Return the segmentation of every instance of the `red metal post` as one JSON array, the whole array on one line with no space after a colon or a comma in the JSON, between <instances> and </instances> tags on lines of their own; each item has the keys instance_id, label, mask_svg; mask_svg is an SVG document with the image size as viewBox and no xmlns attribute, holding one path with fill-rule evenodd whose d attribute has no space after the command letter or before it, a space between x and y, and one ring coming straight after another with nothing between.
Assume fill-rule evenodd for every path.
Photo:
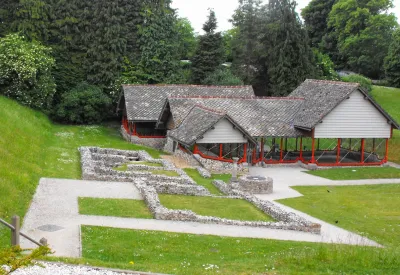
<instances>
[{"instance_id":1,"label":"red metal post","mask_svg":"<svg viewBox=\"0 0 400 275\"><path fill-rule=\"evenodd\" d=\"M389 145L389 139L390 138L386 139L386 148L384 161L385 163L388 162Z\"/></svg>"},{"instance_id":2,"label":"red metal post","mask_svg":"<svg viewBox=\"0 0 400 275\"><path fill-rule=\"evenodd\" d=\"M222 159L223 157L223 144L220 144L220 148L219 159Z\"/></svg>"},{"instance_id":3,"label":"red metal post","mask_svg":"<svg viewBox=\"0 0 400 275\"><path fill-rule=\"evenodd\" d=\"M309 162L314 163L315 163L315 139L316 138L312 137L312 152L311 161Z\"/></svg>"},{"instance_id":4,"label":"red metal post","mask_svg":"<svg viewBox=\"0 0 400 275\"><path fill-rule=\"evenodd\" d=\"M365 140L363 137L361 140L361 162L359 163L364 163L364 158L365 144Z\"/></svg>"},{"instance_id":5,"label":"red metal post","mask_svg":"<svg viewBox=\"0 0 400 275\"><path fill-rule=\"evenodd\" d=\"M283 160L283 138L281 138L280 147L280 162L284 161Z\"/></svg>"},{"instance_id":6,"label":"red metal post","mask_svg":"<svg viewBox=\"0 0 400 275\"><path fill-rule=\"evenodd\" d=\"M301 161L303 158L303 141L301 136L300 141L300 156L299 157Z\"/></svg>"},{"instance_id":7,"label":"red metal post","mask_svg":"<svg viewBox=\"0 0 400 275\"><path fill-rule=\"evenodd\" d=\"M256 148L254 148L252 154L252 160L253 164L257 163L256 158Z\"/></svg>"},{"instance_id":8,"label":"red metal post","mask_svg":"<svg viewBox=\"0 0 400 275\"><path fill-rule=\"evenodd\" d=\"M336 160L336 164L339 164L340 159L341 147L341 140L339 137L337 145L337 153Z\"/></svg>"},{"instance_id":9,"label":"red metal post","mask_svg":"<svg viewBox=\"0 0 400 275\"><path fill-rule=\"evenodd\" d=\"M264 140L262 137L261 139L260 154L260 161L264 160L263 159L264 151Z\"/></svg>"},{"instance_id":10,"label":"red metal post","mask_svg":"<svg viewBox=\"0 0 400 275\"><path fill-rule=\"evenodd\" d=\"M247 143L245 143L243 147L244 152L243 153L243 162L247 162Z\"/></svg>"}]
</instances>

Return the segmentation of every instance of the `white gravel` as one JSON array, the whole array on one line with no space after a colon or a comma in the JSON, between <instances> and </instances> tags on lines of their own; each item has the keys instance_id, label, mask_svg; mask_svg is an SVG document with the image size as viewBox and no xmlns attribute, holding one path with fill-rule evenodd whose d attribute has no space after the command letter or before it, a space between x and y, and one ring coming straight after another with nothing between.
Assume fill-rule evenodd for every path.
<instances>
[{"instance_id":1,"label":"white gravel","mask_svg":"<svg viewBox=\"0 0 400 275\"><path fill-rule=\"evenodd\" d=\"M13 273L13 275L79 275L83 274L88 275L116 275L129 274L127 273L123 273L117 272L96 268L83 266L79 266L67 265L59 263L42 263L40 264L45 267L35 266L20 269Z\"/></svg>"}]
</instances>

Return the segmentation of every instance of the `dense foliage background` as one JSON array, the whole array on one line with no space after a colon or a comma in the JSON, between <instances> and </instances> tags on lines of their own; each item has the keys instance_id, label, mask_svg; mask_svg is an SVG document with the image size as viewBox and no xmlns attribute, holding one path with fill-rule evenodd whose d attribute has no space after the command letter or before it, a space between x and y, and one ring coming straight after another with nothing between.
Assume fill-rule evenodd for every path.
<instances>
[{"instance_id":1,"label":"dense foliage background","mask_svg":"<svg viewBox=\"0 0 400 275\"><path fill-rule=\"evenodd\" d=\"M0 9L0 93L13 98L26 105L44 111L57 121L69 123L95 123L113 116L113 110L119 96L121 83L151 84L162 83L224 85L253 85L258 96L285 96L307 78L340 80L337 70L344 70L363 75L344 78L370 84L370 79L384 80L391 85L400 87L399 29L395 16L387 12L393 5L392 0L312 0L302 12L303 21L296 12L296 2L292 0L273 0L263 3L259 0L239 0L237 9L232 17L233 28L222 33L217 32L217 16L212 9L203 27L204 35L196 34L187 18L177 18L176 11L171 8L171 0L95 0L3 0Z\"/></svg>"}]
</instances>

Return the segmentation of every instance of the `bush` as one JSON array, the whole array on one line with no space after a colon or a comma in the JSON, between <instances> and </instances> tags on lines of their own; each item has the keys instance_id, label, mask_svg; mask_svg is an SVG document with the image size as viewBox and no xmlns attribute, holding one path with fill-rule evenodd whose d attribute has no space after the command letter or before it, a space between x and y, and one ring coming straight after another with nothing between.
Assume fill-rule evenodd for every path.
<instances>
[{"instance_id":1,"label":"bush","mask_svg":"<svg viewBox=\"0 0 400 275\"><path fill-rule=\"evenodd\" d=\"M56 109L55 117L58 121L77 124L95 124L101 122L108 116L112 103L111 99L106 95L103 92L99 87L88 84L84 82L79 85L69 92L64 94L61 102Z\"/></svg>"},{"instance_id":2,"label":"bush","mask_svg":"<svg viewBox=\"0 0 400 275\"><path fill-rule=\"evenodd\" d=\"M342 77L342 81L349 82L359 83L361 86L361 87L365 89L369 92L372 90L372 83L371 79L368 78L361 75L355 74L344 77Z\"/></svg>"},{"instance_id":3,"label":"bush","mask_svg":"<svg viewBox=\"0 0 400 275\"><path fill-rule=\"evenodd\" d=\"M329 55L323 53L316 49L312 49L315 57L316 63L318 70L318 72L321 77L321 79L330 80L339 80L339 76L335 70L334 64L330 58Z\"/></svg>"},{"instance_id":4,"label":"bush","mask_svg":"<svg viewBox=\"0 0 400 275\"><path fill-rule=\"evenodd\" d=\"M215 71L207 75L207 76L202 82L202 84L206 85L227 86L238 86L243 85L243 81L238 77L233 74L229 68L222 67L220 68L219 68Z\"/></svg>"},{"instance_id":5,"label":"bush","mask_svg":"<svg viewBox=\"0 0 400 275\"><path fill-rule=\"evenodd\" d=\"M42 45L37 41L28 42L24 37L19 34L10 34L0 39L0 93L12 98L29 107L47 111L51 108L53 96L56 91L56 87L51 71L55 63L54 59L51 55L51 49Z\"/></svg>"}]
</instances>

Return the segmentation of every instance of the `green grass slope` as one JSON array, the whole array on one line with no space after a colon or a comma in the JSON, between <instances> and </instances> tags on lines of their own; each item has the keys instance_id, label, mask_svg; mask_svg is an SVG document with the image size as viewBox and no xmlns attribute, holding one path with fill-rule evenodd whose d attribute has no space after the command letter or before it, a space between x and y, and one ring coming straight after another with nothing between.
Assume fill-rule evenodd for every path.
<instances>
[{"instance_id":1,"label":"green grass slope","mask_svg":"<svg viewBox=\"0 0 400 275\"><path fill-rule=\"evenodd\" d=\"M39 180L42 177L49 177L79 179L81 175L78 146L95 146L134 150L139 149L145 149L154 157L159 157L159 151L127 143L121 139L116 128L97 126L69 126L52 124L44 114L22 106L10 99L0 96L0 218L10 220L11 216L16 214L23 217L27 210ZM0 247L9 244L9 230L0 225Z\"/></svg>"},{"instance_id":2,"label":"green grass slope","mask_svg":"<svg viewBox=\"0 0 400 275\"><path fill-rule=\"evenodd\" d=\"M375 100L400 124L400 89L385 87L377 86L373 86L372 95ZM393 133L393 137L390 142L389 160L400 164L400 131L396 130Z\"/></svg>"}]
</instances>

